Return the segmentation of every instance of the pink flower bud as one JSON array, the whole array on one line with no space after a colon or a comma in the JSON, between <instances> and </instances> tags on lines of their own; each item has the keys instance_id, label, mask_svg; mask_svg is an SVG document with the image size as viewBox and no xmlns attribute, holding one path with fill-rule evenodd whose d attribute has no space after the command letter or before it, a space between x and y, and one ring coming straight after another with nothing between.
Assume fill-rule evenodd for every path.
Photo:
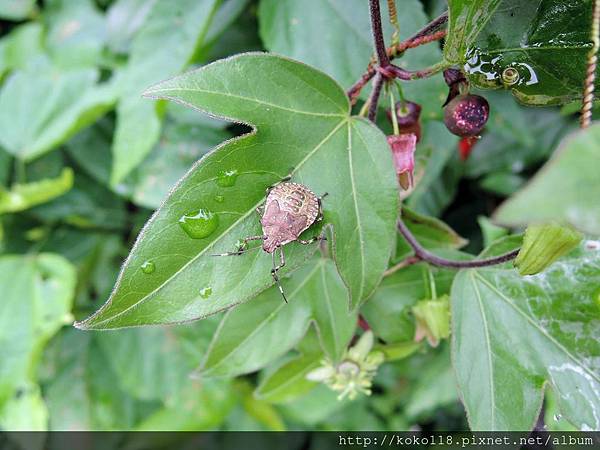
<instances>
[{"instance_id":1,"label":"pink flower bud","mask_svg":"<svg viewBox=\"0 0 600 450\"><path fill-rule=\"evenodd\" d=\"M404 190L408 190L413 186L414 182L413 173L414 173L415 159L414 155L416 148L417 136L411 133L409 134L392 135L387 137L387 139L392 151L394 163L400 184Z\"/></svg>"}]
</instances>

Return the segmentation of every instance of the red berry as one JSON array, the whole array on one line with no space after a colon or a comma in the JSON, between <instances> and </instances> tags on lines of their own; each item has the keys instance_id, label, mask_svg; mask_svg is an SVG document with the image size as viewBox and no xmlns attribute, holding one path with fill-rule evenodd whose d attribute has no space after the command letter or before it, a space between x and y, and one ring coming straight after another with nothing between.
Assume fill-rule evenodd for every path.
<instances>
[{"instance_id":1,"label":"red berry","mask_svg":"<svg viewBox=\"0 0 600 450\"><path fill-rule=\"evenodd\" d=\"M486 99L477 95L468 94L466 95L460 95L456 97L445 107L444 114L444 122L449 131L456 135L463 137L479 135L488 120L489 114L489 105Z\"/></svg>"}]
</instances>

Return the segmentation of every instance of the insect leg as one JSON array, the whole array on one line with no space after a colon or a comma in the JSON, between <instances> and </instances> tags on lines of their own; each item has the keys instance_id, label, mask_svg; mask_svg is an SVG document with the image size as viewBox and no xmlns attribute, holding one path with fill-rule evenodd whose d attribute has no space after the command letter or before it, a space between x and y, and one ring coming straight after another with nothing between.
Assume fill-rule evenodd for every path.
<instances>
[{"instance_id":1,"label":"insect leg","mask_svg":"<svg viewBox=\"0 0 600 450\"><path fill-rule=\"evenodd\" d=\"M292 176L293 175L289 174L288 175L284 177L279 181L269 186L266 190L267 196L270 192L270 191L280 184L291 180Z\"/></svg>"},{"instance_id":2,"label":"insect leg","mask_svg":"<svg viewBox=\"0 0 600 450\"><path fill-rule=\"evenodd\" d=\"M322 221L323 219L323 215L322 200L328 195L330 195L326 192L317 198L319 211L318 210L318 215L316 219L316 221Z\"/></svg>"},{"instance_id":3,"label":"insect leg","mask_svg":"<svg viewBox=\"0 0 600 450\"><path fill-rule=\"evenodd\" d=\"M248 242L256 240L264 240L266 236L252 236L244 239L237 249L237 251L218 254L214 254L211 256L236 256L241 255L249 249L247 249L248 243Z\"/></svg>"},{"instance_id":4,"label":"insect leg","mask_svg":"<svg viewBox=\"0 0 600 450\"><path fill-rule=\"evenodd\" d=\"M280 264L276 266L275 263L275 250L272 254L273 267L271 271L272 276L279 289L282 296L285 302L288 303L287 299L285 295L279 278L277 273L281 268L285 266L285 259L283 249L280 248Z\"/></svg>"},{"instance_id":5,"label":"insect leg","mask_svg":"<svg viewBox=\"0 0 600 450\"><path fill-rule=\"evenodd\" d=\"M308 245L314 243L312 242L321 241L325 241L327 240L326 236L320 235L319 236L315 236L307 240L298 239L297 242L298 242L304 245Z\"/></svg>"}]
</instances>

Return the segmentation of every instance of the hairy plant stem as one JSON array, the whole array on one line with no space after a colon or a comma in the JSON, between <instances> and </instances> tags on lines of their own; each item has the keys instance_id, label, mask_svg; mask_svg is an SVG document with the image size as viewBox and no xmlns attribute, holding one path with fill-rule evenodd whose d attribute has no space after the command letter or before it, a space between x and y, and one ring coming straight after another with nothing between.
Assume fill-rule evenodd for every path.
<instances>
[{"instance_id":1,"label":"hairy plant stem","mask_svg":"<svg viewBox=\"0 0 600 450\"><path fill-rule=\"evenodd\" d=\"M384 68L390 64L387 54L383 34L379 0L369 0L371 24L374 44L379 65Z\"/></svg>"},{"instance_id":2,"label":"hairy plant stem","mask_svg":"<svg viewBox=\"0 0 600 450\"><path fill-rule=\"evenodd\" d=\"M373 82L373 86L371 94L369 98L368 116L367 116L370 121L375 122L376 120L378 105L383 85L384 79L383 75L377 74Z\"/></svg>"},{"instance_id":3,"label":"hairy plant stem","mask_svg":"<svg viewBox=\"0 0 600 450\"><path fill-rule=\"evenodd\" d=\"M423 248L401 219L397 223L398 230L407 242L414 252L414 257L418 261L411 260L411 264L420 261L426 262L434 266L441 267L458 269L471 268L477 268L491 266L501 264L515 259L519 253L519 249L514 250L504 254L495 257L465 261L451 260L437 256Z\"/></svg>"},{"instance_id":4,"label":"hairy plant stem","mask_svg":"<svg viewBox=\"0 0 600 450\"><path fill-rule=\"evenodd\" d=\"M408 49L413 48L442 39L446 36L446 30L439 28L446 24L448 18L447 13L443 14L405 41L393 45L385 50L387 57L387 64L382 64L380 56L381 47L377 45L377 41L381 35L380 45L384 45L381 29L381 18L380 13L373 19L373 11L371 8L371 21L376 27L379 23L379 31L373 30L373 34L376 47L377 56L372 59L369 64L366 71L361 77L347 92L347 94L352 104L355 104L358 97L361 91L364 87L375 75L378 71L378 66L390 77L395 77L395 75L387 69L391 66L390 60L399 56ZM440 70L435 70L427 69L413 72L394 66L394 73L401 75L401 79L408 80L427 77L436 73ZM379 12L379 4L375 7Z\"/></svg>"},{"instance_id":5,"label":"hairy plant stem","mask_svg":"<svg viewBox=\"0 0 600 450\"><path fill-rule=\"evenodd\" d=\"M594 98L595 81L595 77L598 59L598 52L600 48L600 0L593 1L593 8L591 30L591 38L593 45L588 54L587 67L587 75L585 81L580 122L580 126L583 130L591 125L592 117L592 110Z\"/></svg>"}]
</instances>

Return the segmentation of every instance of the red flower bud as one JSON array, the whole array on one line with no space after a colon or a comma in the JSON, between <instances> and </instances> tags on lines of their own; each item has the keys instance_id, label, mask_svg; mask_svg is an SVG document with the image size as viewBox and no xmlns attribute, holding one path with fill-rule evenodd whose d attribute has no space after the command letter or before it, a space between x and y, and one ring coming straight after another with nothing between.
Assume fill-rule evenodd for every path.
<instances>
[{"instance_id":1,"label":"red flower bud","mask_svg":"<svg viewBox=\"0 0 600 450\"><path fill-rule=\"evenodd\" d=\"M416 134L404 134L388 136L387 139L391 149L393 156L394 163L400 184L406 191L414 185L414 180L413 176L414 172L415 160L414 154L416 149L417 138Z\"/></svg>"}]
</instances>

